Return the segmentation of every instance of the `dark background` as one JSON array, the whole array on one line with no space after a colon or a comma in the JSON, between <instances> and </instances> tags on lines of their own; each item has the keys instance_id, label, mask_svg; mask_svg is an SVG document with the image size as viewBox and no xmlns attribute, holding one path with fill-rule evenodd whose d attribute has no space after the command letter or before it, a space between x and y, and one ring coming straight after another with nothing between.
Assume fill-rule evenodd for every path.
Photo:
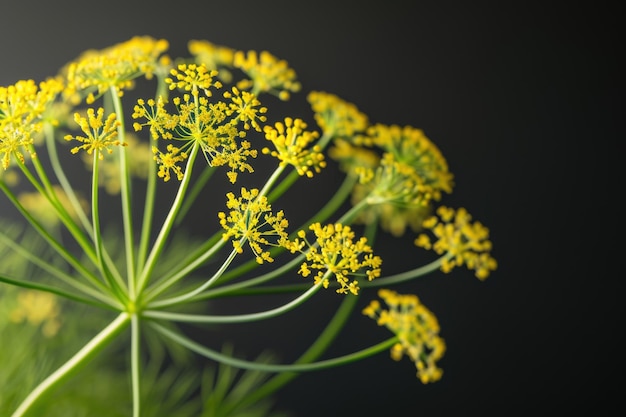
<instances>
[{"instance_id":1,"label":"dark background","mask_svg":"<svg viewBox=\"0 0 626 417\"><path fill-rule=\"evenodd\" d=\"M186 42L195 38L239 49L267 50L286 60L296 70L305 90L326 90L354 103L375 122L419 126L442 150L456 179L455 191L443 201L453 207L463 206L490 228L499 269L484 283L464 269L445 276L436 275L402 286L402 291L414 291L439 318L449 350L441 364L445 371L442 381L422 387L408 361L394 362L385 354L354 365L302 376L279 394L280 406L299 416L392 415L407 416L544 414L602 410L621 405L624 369L618 336L623 333L620 282L623 277L618 249L622 229L618 199L618 141L623 139L623 66L617 64L623 48L618 43L618 12L600 3L560 6L550 2L438 2L242 1L72 1L38 2L25 0L4 2L0 10L0 86L28 78L41 80L88 48L102 48L142 34L169 39L171 56L186 55ZM275 336L248 333L248 340L269 348L307 343L306 337L280 331ZM395 251L388 240L385 266L397 272L414 263L419 251ZM368 323L354 324L335 350L357 345L356 334L371 329L377 340L386 336ZM316 311L303 308L302 326L314 326ZM319 178L333 182L331 174Z\"/></svg>"}]
</instances>

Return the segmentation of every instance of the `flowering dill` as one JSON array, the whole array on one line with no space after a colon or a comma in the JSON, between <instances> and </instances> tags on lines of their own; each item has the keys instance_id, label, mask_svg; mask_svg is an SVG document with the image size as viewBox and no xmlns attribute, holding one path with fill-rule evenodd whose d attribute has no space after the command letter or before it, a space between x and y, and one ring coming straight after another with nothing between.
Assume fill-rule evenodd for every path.
<instances>
[{"instance_id":1,"label":"flowering dill","mask_svg":"<svg viewBox=\"0 0 626 417\"><path fill-rule=\"evenodd\" d=\"M87 110L87 117L83 117L80 113L75 113L74 119L86 136L81 136L68 134L63 138L68 141L76 140L84 144L72 148L71 151L74 155L82 149L90 155L95 152L99 159L103 159L103 152L112 153L111 146L127 146L127 143L122 143L117 139L119 122L116 119L116 114L112 113L107 116L106 120L103 120L104 116L104 109L100 108L95 112L92 107Z\"/></svg>"},{"instance_id":2,"label":"flowering dill","mask_svg":"<svg viewBox=\"0 0 626 417\"><path fill-rule=\"evenodd\" d=\"M329 281L324 276L326 271L332 272L339 286L337 293L344 294L351 293L355 295L359 292L359 283L357 278L364 277L369 281L380 276L382 260L379 256L374 256L372 249L367 243L367 239L363 237L354 242L355 234L349 226L338 223L333 223L323 226L319 223L313 223L309 228L315 235L315 243L310 243L306 238L306 233L303 229L298 232L298 237L294 240L285 245L292 253L299 252L305 253L306 261L302 263L299 272L303 277L309 276L314 269L318 271L314 278L314 283L319 285L320 281L324 287L328 289Z\"/></svg>"},{"instance_id":3,"label":"flowering dill","mask_svg":"<svg viewBox=\"0 0 626 417\"><path fill-rule=\"evenodd\" d=\"M497 268L497 262L490 254L493 245L489 239L489 229L479 222L472 222L472 217L463 207L456 210L441 205L436 212L438 216L432 216L425 220L423 225L435 235L436 239L433 243L429 236L423 233L415 239L415 244L420 247L433 250L439 254L450 253L450 259L444 259L441 268L443 272L450 272L454 267L465 265L469 270L474 270L477 278L484 280Z\"/></svg>"},{"instance_id":4,"label":"flowering dill","mask_svg":"<svg viewBox=\"0 0 626 417\"><path fill-rule=\"evenodd\" d=\"M241 196L237 197L231 192L227 194L227 207L231 210L227 215L224 211L217 213L221 224L225 231L222 236L224 240L232 239L233 246L238 253L242 253L241 238L245 239L253 252L257 263L274 262L269 252L261 246L281 246L288 236L285 230L289 226L282 210L275 214L271 213L271 206L265 196L261 196L258 189L248 190L242 186Z\"/></svg>"},{"instance_id":5,"label":"flowering dill","mask_svg":"<svg viewBox=\"0 0 626 417\"><path fill-rule=\"evenodd\" d=\"M377 294L387 303L388 310L383 308L378 300L374 300L363 310L363 314L376 320L379 326L385 326L397 336L399 342L391 348L391 357L398 362L404 354L414 362L417 369L417 375L422 383L435 382L441 378L443 372L435 363L442 358L446 348L444 340L439 336L440 329L436 316L421 303L416 295L401 295L394 291L382 288Z\"/></svg>"}]
</instances>

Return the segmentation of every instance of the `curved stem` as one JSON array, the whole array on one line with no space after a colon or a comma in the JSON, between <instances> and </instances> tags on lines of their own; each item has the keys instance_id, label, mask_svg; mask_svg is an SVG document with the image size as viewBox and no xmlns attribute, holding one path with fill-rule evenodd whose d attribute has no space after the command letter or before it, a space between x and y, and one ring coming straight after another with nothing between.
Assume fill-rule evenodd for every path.
<instances>
[{"instance_id":1,"label":"curved stem","mask_svg":"<svg viewBox=\"0 0 626 417\"><path fill-rule=\"evenodd\" d=\"M73 372L86 363L99 351L115 337L119 332L125 328L130 319L128 313L121 313L118 317L90 341L70 359L38 385L26 398L20 405L12 415L12 417L19 417L24 416L35 403L39 399L57 386Z\"/></svg>"},{"instance_id":2,"label":"curved stem","mask_svg":"<svg viewBox=\"0 0 626 417\"><path fill-rule=\"evenodd\" d=\"M257 313L226 316L195 315L191 314L173 313L161 311L147 310L142 313L144 317L160 319L164 319L170 321L200 323L237 323L257 321L270 318L275 317L293 309L308 299L319 290L322 284L315 284L305 292L293 300L277 308Z\"/></svg>"},{"instance_id":3,"label":"curved stem","mask_svg":"<svg viewBox=\"0 0 626 417\"><path fill-rule=\"evenodd\" d=\"M374 287L387 286L404 282L414 279L432 272L440 268L443 261L452 257L452 255L448 253L446 254L428 264L422 266L405 272L385 277L375 279L375 280L363 283L361 287L367 287L371 288Z\"/></svg>"},{"instance_id":4,"label":"curved stem","mask_svg":"<svg viewBox=\"0 0 626 417\"><path fill-rule=\"evenodd\" d=\"M205 347L182 335L155 323L150 324L163 335L175 342L209 359L217 361L237 368L255 370L267 372L298 372L315 371L347 364L357 361L365 359L391 348L399 340L395 336L382 342L362 350L335 358L311 363L289 364L274 364L260 363L252 361L247 361L231 357Z\"/></svg>"},{"instance_id":5,"label":"curved stem","mask_svg":"<svg viewBox=\"0 0 626 417\"><path fill-rule=\"evenodd\" d=\"M180 211L175 224L179 225L185 217L188 212L202 190L212 176L216 171L214 167L207 165L204 169L197 181L193 185Z\"/></svg>"}]
</instances>

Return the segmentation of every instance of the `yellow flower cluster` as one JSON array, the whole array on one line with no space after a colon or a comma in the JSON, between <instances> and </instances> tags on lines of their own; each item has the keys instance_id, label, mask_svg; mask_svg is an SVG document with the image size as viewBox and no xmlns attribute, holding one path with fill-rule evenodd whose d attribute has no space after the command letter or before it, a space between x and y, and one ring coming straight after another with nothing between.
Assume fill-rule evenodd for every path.
<instances>
[{"instance_id":1,"label":"yellow flower cluster","mask_svg":"<svg viewBox=\"0 0 626 417\"><path fill-rule=\"evenodd\" d=\"M47 337L52 337L57 333L61 325L59 317L60 315L60 309L55 296L50 293L32 290L19 291L17 298L18 306L10 312L10 320L15 323L19 323L26 322L35 326L41 326L42 333Z\"/></svg>"},{"instance_id":2,"label":"yellow flower cluster","mask_svg":"<svg viewBox=\"0 0 626 417\"><path fill-rule=\"evenodd\" d=\"M249 78L241 81L237 83L237 87L243 90L251 89L255 94L264 93L269 93L277 96L282 100L288 100L291 94L299 91L301 87L300 83L296 79L296 73L288 64L285 60L278 59L277 57L266 51L257 52L252 50L246 53L242 51L235 51L233 58L233 66L243 71Z\"/></svg>"},{"instance_id":3,"label":"yellow flower cluster","mask_svg":"<svg viewBox=\"0 0 626 417\"><path fill-rule=\"evenodd\" d=\"M26 155L35 156L33 145L36 134L42 130L45 113L63 88L62 83L56 79L51 79L37 84L32 80L22 80L7 87L0 87L0 151L1 163L3 170L8 169L12 156L23 164Z\"/></svg>"},{"instance_id":4,"label":"yellow flower cluster","mask_svg":"<svg viewBox=\"0 0 626 417\"><path fill-rule=\"evenodd\" d=\"M321 91L312 91L307 95L307 99L314 113L314 117L316 122L324 134L334 138L350 138L359 133L364 132L369 125L368 117L364 113L360 112L357 106L344 100L333 94Z\"/></svg>"},{"instance_id":5,"label":"yellow flower cluster","mask_svg":"<svg viewBox=\"0 0 626 417\"><path fill-rule=\"evenodd\" d=\"M110 146L127 146L127 143L122 143L117 139L119 122L116 119L116 113L109 114L106 120L103 120L104 116L104 108L99 108L96 114L93 108L87 109L87 117L83 117L80 113L75 113L74 119L86 136L76 136L69 134L63 138L68 141L76 140L84 144L72 148L71 152L75 154L83 149L90 155L95 151L99 159L103 159L103 150L110 154L113 152Z\"/></svg>"},{"instance_id":6,"label":"yellow flower cluster","mask_svg":"<svg viewBox=\"0 0 626 417\"><path fill-rule=\"evenodd\" d=\"M385 302L389 309L383 309L379 301L374 300L363 310L363 314L376 320L378 325L385 326L396 335L399 341L391 350L391 357L398 362L405 354L414 362L417 369L417 376L423 384L438 381L444 372L436 364L444 355L446 347L444 340L439 336L440 329L436 316L421 303L416 295L403 295L387 289L382 289L377 293Z\"/></svg>"},{"instance_id":7,"label":"yellow flower cluster","mask_svg":"<svg viewBox=\"0 0 626 417\"><path fill-rule=\"evenodd\" d=\"M134 79L142 75L149 79L161 67L169 67L169 57L161 55L169 48L169 43L162 39L157 39L147 36L138 36L126 41L101 50L90 50L85 52L74 61L66 66L65 71L68 83L65 94L70 96L83 90L88 91L87 103L93 103L96 97L101 95L111 88L115 88L118 94L122 95L124 90L134 87Z\"/></svg>"},{"instance_id":8,"label":"yellow flower cluster","mask_svg":"<svg viewBox=\"0 0 626 417\"><path fill-rule=\"evenodd\" d=\"M274 262L269 252L261 246L282 246L287 240L288 235L285 230L288 226L288 222L282 210L275 214L271 213L271 206L265 196L261 196L258 189L248 190L242 186L240 197L236 197L231 191L227 195L227 208L231 209L229 213L219 212L218 216L222 227L226 230L222 236L224 240L232 239L233 246L239 254L243 252L242 239L245 239L255 256L256 261L260 264L264 262Z\"/></svg>"},{"instance_id":9,"label":"yellow flower cluster","mask_svg":"<svg viewBox=\"0 0 626 417\"><path fill-rule=\"evenodd\" d=\"M235 50L229 47L216 45L206 40L192 40L188 42L188 49L191 55L195 57L196 62L205 64L209 68L214 69L219 71L218 77L225 82L232 82L232 73L227 68L232 67L234 58Z\"/></svg>"},{"instance_id":10,"label":"yellow flower cluster","mask_svg":"<svg viewBox=\"0 0 626 417\"><path fill-rule=\"evenodd\" d=\"M479 222L472 222L472 216L463 208L456 210L441 205L437 210L437 216L432 216L425 220L423 226L434 234L436 239L433 243L428 235L420 234L415 241L415 245L428 249L432 249L439 254L449 253L451 257L443 261L441 268L443 272L448 273L456 266L466 265L467 269L474 270L477 278L484 280L497 268L497 261L489 255L493 245L489 239L489 230Z\"/></svg>"},{"instance_id":11,"label":"yellow flower cluster","mask_svg":"<svg viewBox=\"0 0 626 417\"><path fill-rule=\"evenodd\" d=\"M358 241L354 242L355 234L349 226L338 223L323 226L319 223L314 223L308 227L315 235L315 241L312 245L306 238L306 233L303 229L298 232L298 237L293 241L286 242L284 246L293 253L298 251L306 254L306 261L302 263L299 272L303 277L310 276L312 269L319 270L313 279L316 285L320 283L327 289L329 285L329 280L325 276L326 271L331 272L335 277L339 286L336 293L345 294L350 293L357 295L360 289L358 280L353 277L366 277L370 281L380 276L382 259L372 254L372 248L368 245L366 237L361 237ZM305 245L307 249L303 251Z\"/></svg>"},{"instance_id":12,"label":"yellow flower cluster","mask_svg":"<svg viewBox=\"0 0 626 417\"><path fill-rule=\"evenodd\" d=\"M313 178L314 172L319 173L326 165L323 154L319 146L315 145L309 148L310 143L316 140L318 136L317 132L304 130L307 126L305 122L301 119L294 119L286 117L283 122L277 122L272 126L264 126L265 138L273 143L275 150L271 150L266 147L262 149L263 153L278 158L283 166L289 164L294 166L299 175L305 175Z\"/></svg>"},{"instance_id":13,"label":"yellow flower cluster","mask_svg":"<svg viewBox=\"0 0 626 417\"><path fill-rule=\"evenodd\" d=\"M250 128L260 131L259 121L265 121L266 108L262 107L254 95L234 89L224 95L231 103L222 101L208 102L212 95L211 88L221 88L221 82L213 79L217 71L207 69L204 65L182 64L171 70L172 77L165 80L171 88L189 92L173 98L172 102L176 110L174 114L169 114L163 97L156 100L138 100L132 115L134 119L147 119L144 123L135 122L133 126L136 132L147 126L153 139L174 140L183 142L182 146L167 145L167 152L163 152L154 146L155 158L161 166L160 171L166 182L169 176L164 173L174 169L178 179L182 178L181 168L175 164L186 159L190 148L195 144L199 145L209 166L229 166L228 178L233 184L237 178L237 172L254 172L247 159L257 157L257 151L251 148L250 142L242 139Z\"/></svg>"}]
</instances>

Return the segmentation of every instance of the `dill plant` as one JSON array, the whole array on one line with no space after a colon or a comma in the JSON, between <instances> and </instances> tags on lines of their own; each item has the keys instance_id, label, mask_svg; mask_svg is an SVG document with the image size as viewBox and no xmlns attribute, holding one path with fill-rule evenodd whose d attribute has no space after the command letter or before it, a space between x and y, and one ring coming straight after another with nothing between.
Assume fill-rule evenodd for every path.
<instances>
[{"instance_id":1,"label":"dill plant","mask_svg":"<svg viewBox=\"0 0 626 417\"><path fill-rule=\"evenodd\" d=\"M454 209L440 203L453 189L453 175L437 146L418 127L375 124L353 104L327 91L311 91L306 95L316 127L293 115L275 115L263 102L268 97L288 103L302 88L292 67L267 51L242 51L200 40L188 42L189 57L170 58L167 40L139 36L101 50L86 51L45 81L22 80L0 89L0 187L8 203L25 219L25 231L12 224L0 230L3 342L19 330L48 341L41 345L57 359L41 367L47 374L25 372L24 393L2 389L0 409L17 417L44 410L52 392L61 393L91 360L104 376L111 353L103 349L111 345L126 358L111 380L130 374L130 382L115 392L99 392L104 402L127 395L121 409L95 410L108 415L157 415L168 407L151 407L148 396L186 406L188 415L234 415L253 405L257 416L269 412L267 398L299 373L339 366L389 350L396 361L406 356L414 363L419 381L430 384L443 376L438 364L446 349L436 317L415 295L397 293L391 286L429 274L465 266L483 281L497 266L491 252L489 230L462 208ZM266 355L249 360L238 356L225 340L223 350L213 350L181 331L180 324L217 325L263 321L287 313L297 316L298 307L325 289L336 293L338 310L317 339L294 363L279 363ZM342 184L308 221L294 227L280 204L290 186L305 186L331 162L345 174ZM356 309L358 296L378 289L378 296L359 312L391 331L388 340L329 359L323 355ZM437 259L401 273L387 275L374 247L377 228L396 237L413 232L415 246L436 252ZM177 239L177 231L191 207L201 206L206 199L223 200L223 210L211 214L222 229L203 239ZM292 295L286 303L262 311L221 314L209 308L217 297L245 295L262 297L274 293ZM173 393L167 390L177 382L176 365L182 365L191 353L221 364L204 375L186 376ZM74 154L72 172L85 167L90 179L87 190L76 186L63 153ZM130 100L128 92L150 79L156 87L153 96ZM104 313L76 328L77 306ZM274 160L274 170L266 177L255 169L256 159ZM15 363L26 362L21 346L4 342L2 350L12 350ZM103 213L118 219L119 230L103 226ZM175 194L156 197L165 183L176 188ZM230 187L226 195L215 195L217 180ZM113 195L119 210L101 201ZM73 342L52 348L50 342L67 339ZM252 178L253 187L240 185L242 177ZM162 366L167 356L175 369ZM245 372L238 380L236 368ZM165 215L157 215L165 203Z\"/></svg>"}]
</instances>

